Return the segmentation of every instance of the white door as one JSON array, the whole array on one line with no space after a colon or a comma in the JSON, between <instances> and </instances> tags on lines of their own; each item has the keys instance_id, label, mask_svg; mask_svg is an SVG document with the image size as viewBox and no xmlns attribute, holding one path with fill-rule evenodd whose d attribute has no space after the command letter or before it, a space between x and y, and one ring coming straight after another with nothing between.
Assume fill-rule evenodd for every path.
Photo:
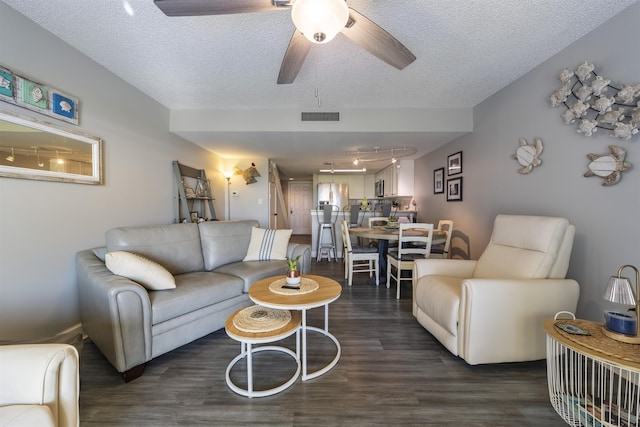
<instances>
[{"instance_id":1,"label":"white door","mask_svg":"<svg viewBox=\"0 0 640 427\"><path fill-rule=\"evenodd\" d=\"M289 184L288 201L291 225L293 231L292 234L311 234L311 216L310 212L312 208L313 203L312 182L290 182Z\"/></svg>"}]
</instances>

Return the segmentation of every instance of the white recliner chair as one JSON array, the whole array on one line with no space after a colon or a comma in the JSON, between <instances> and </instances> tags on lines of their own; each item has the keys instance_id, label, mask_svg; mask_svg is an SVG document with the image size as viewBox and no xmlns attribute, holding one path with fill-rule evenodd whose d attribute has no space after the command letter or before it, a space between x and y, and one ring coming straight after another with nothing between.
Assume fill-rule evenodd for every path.
<instances>
[{"instance_id":1,"label":"white recliner chair","mask_svg":"<svg viewBox=\"0 0 640 427\"><path fill-rule=\"evenodd\" d=\"M493 232L488 246L478 260L434 259L416 260L414 267L414 287L413 312L418 322L450 351L472 365L479 364L537 360L545 358L545 336L542 325L544 320L563 310L575 312L579 295L579 285L575 280L565 279L576 229L564 218L510 215L498 215L495 219Z\"/></svg>"},{"instance_id":2,"label":"white recliner chair","mask_svg":"<svg viewBox=\"0 0 640 427\"><path fill-rule=\"evenodd\" d=\"M50 426L61 427L77 427L79 423L79 360L77 350L70 344L22 344L0 346L0 426L5 427L46 427Z\"/></svg>"}]
</instances>

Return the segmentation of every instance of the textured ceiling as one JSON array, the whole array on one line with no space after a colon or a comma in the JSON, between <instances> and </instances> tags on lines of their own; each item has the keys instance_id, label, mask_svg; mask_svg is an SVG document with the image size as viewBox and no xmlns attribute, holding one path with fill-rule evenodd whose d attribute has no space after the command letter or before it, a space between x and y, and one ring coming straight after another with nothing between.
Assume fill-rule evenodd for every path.
<instances>
[{"instance_id":1,"label":"textured ceiling","mask_svg":"<svg viewBox=\"0 0 640 427\"><path fill-rule=\"evenodd\" d=\"M288 10L219 16L167 17L149 0L128 0L134 11L133 17L126 14L121 0L2 0L171 110L200 109L276 109L302 111L339 111L347 109L414 108L452 109L473 107L636 1L632 0L349 0L348 4L391 33L416 55L416 61L401 71L387 65L341 35L326 45L314 45L294 84L277 86L276 81L281 61L294 29ZM236 130L219 134L214 130L182 130L181 135L228 158L248 153L276 159L280 167L291 175L300 175L301 167L316 167L310 163L294 165L285 153L302 138L318 151L316 161L325 160L341 150L370 146L375 133L388 134L384 129L370 132L316 133L290 132L287 139L266 136L258 128L246 133ZM423 130L395 137L393 144L380 137L382 145L413 144L423 154L458 136L462 132L451 132L448 136Z\"/></svg>"}]
</instances>

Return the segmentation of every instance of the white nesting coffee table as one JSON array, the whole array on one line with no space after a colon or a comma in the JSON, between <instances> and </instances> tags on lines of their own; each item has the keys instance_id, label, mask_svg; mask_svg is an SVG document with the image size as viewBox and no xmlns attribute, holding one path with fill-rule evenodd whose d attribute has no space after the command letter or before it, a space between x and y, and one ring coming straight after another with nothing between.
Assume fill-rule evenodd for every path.
<instances>
[{"instance_id":1,"label":"white nesting coffee table","mask_svg":"<svg viewBox=\"0 0 640 427\"><path fill-rule=\"evenodd\" d=\"M225 329L228 336L241 343L241 352L229 364L226 371L226 382L230 389L239 394L250 398L269 396L280 392L291 386L298 378L301 370L300 355L300 335L301 315L299 311L277 310L259 306L251 306L234 312L227 320L225 324ZM280 386L263 390L254 391L253 378L253 354L262 351L278 351L289 355L296 361L297 369L290 379ZM247 389L242 388L233 383L230 376L231 370L239 361L247 357ZM274 345L254 347L253 344L269 344L286 338L296 333L296 347L295 352L286 347Z\"/></svg>"},{"instance_id":2,"label":"white nesting coffee table","mask_svg":"<svg viewBox=\"0 0 640 427\"><path fill-rule=\"evenodd\" d=\"M328 305L339 298L342 289L339 283L332 279L315 275L303 275L301 289L297 290L282 289L280 284L284 285L284 276L269 277L261 280L252 285L249 290L249 296L255 303L263 306L277 309L292 310L292 313L301 313L302 319L301 329L302 335L302 348L301 352L302 366L302 380L305 381L323 375L336 365L341 355L341 349L339 341L329 331L328 320L329 322ZM317 332L329 338L336 345L336 353L333 359L321 369L311 373L307 372L307 331ZM307 311L312 308L324 307L324 329L307 325Z\"/></svg>"}]
</instances>

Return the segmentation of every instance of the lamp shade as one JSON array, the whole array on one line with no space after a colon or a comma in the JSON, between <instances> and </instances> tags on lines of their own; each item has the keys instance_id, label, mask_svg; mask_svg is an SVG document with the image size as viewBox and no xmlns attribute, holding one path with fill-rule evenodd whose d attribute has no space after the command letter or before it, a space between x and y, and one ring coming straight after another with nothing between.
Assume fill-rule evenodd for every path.
<instances>
[{"instance_id":1,"label":"lamp shade","mask_svg":"<svg viewBox=\"0 0 640 427\"><path fill-rule=\"evenodd\" d=\"M345 0L296 0L292 7L292 19L297 29L309 40L314 43L326 43L333 39L342 29L347 23L349 16L349 10Z\"/></svg>"},{"instance_id":2,"label":"lamp shade","mask_svg":"<svg viewBox=\"0 0 640 427\"><path fill-rule=\"evenodd\" d=\"M620 304L629 305L635 305L636 303L631 284L629 279L625 277L611 276L603 298L608 301Z\"/></svg>"}]
</instances>

